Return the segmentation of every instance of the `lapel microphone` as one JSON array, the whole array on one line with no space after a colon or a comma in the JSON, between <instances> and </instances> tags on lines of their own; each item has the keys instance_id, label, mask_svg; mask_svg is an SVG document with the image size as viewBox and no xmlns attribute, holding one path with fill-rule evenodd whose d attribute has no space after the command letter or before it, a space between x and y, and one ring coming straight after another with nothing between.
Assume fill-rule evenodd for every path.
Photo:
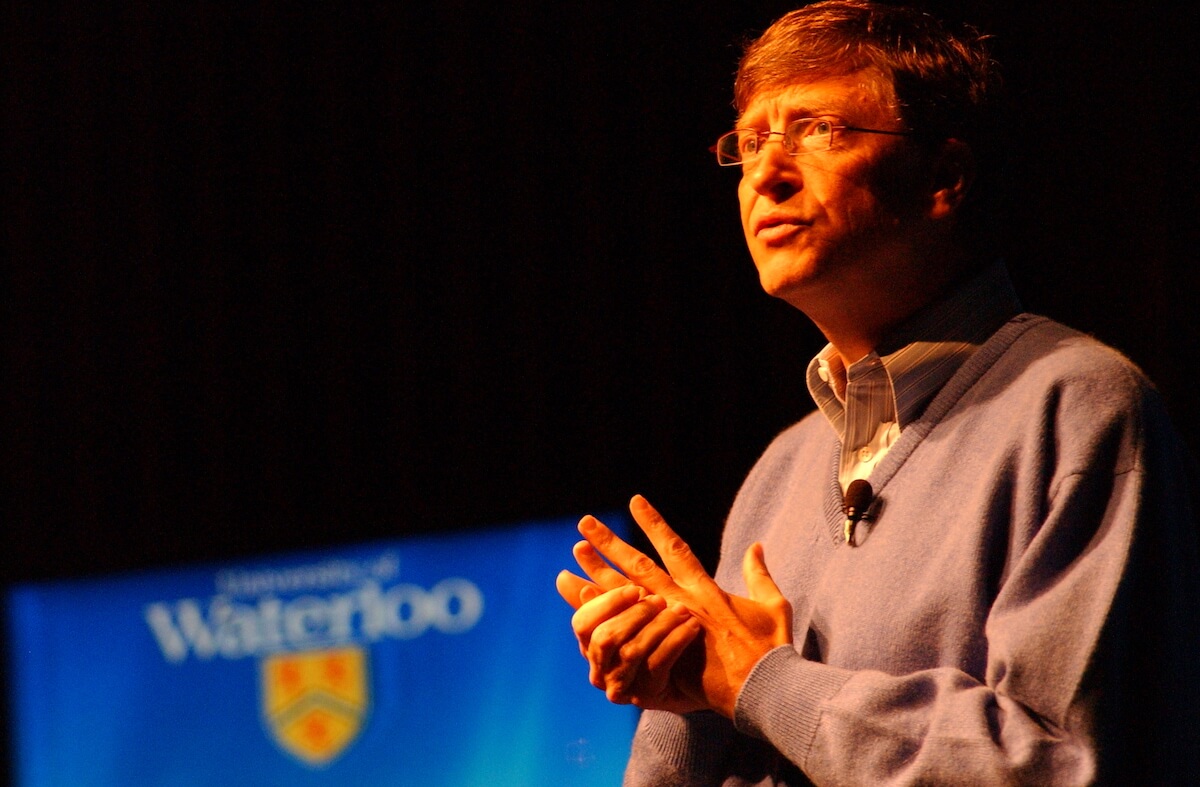
<instances>
[{"instance_id":1,"label":"lapel microphone","mask_svg":"<svg viewBox=\"0 0 1200 787\"><path fill-rule=\"evenodd\" d=\"M852 547L855 524L866 517L866 513L873 500L873 491L871 485L865 479L856 479L849 484L845 492L843 510L845 515L844 532L845 542Z\"/></svg>"}]
</instances>

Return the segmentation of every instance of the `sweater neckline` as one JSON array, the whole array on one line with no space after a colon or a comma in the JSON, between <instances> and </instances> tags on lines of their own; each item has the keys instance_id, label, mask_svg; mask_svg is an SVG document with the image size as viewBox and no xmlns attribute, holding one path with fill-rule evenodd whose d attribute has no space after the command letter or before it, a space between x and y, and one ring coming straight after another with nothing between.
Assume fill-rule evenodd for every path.
<instances>
[{"instance_id":1,"label":"sweater neckline","mask_svg":"<svg viewBox=\"0 0 1200 787\"><path fill-rule=\"evenodd\" d=\"M1050 320L1042 316L1024 313L1015 316L1003 325L964 363L934 396L921 414L905 427L897 441L868 477L875 495L866 515L873 522L878 521L886 502L884 492L888 484L916 448L963 396L1026 331ZM827 470L829 480L824 508L830 533L836 544L843 541L844 501L838 475L843 447L835 435L831 463Z\"/></svg>"}]
</instances>

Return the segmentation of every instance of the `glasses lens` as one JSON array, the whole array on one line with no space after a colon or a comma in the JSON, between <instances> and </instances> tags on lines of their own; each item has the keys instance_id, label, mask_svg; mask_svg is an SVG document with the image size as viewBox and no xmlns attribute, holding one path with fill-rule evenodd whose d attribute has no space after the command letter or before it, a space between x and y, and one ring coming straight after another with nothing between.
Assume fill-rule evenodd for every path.
<instances>
[{"instance_id":1,"label":"glasses lens","mask_svg":"<svg viewBox=\"0 0 1200 787\"><path fill-rule=\"evenodd\" d=\"M733 131L721 136L718 140L715 149L719 164L723 166L735 165L742 162L742 153L740 141L741 132Z\"/></svg>"},{"instance_id":2,"label":"glasses lens","mask_svg":"<svg viewBox=\"0 0 1200 787\"><path fill-rule=\"evenodd\" d=\"M756 131L748 130L739 130L737 133L737 143L739 155L742 161L752 160L759 152L760 141L761 137Z\"/></svg>"},{"instance_id":3,"label":"glasses lens","mask_svg":"<svg viewBox=\"0 0 1200 787\"><path fill-rule=\"evenodd\" d=\"M786 130L786 137L789 150L793 155L809 152L829 150L832 146L833 124L830 120L805 118L791 123Z\"/></svg>"}]
</instances>

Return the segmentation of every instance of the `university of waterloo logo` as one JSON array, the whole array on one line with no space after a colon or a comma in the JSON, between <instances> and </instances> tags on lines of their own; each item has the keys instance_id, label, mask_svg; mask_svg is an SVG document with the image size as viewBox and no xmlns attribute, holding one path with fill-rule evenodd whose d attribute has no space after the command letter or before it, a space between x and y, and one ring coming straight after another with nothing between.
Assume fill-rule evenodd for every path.
<instances>
[{"instance_id":1,"label":"university of waterloo logo","mask_svg":"<svg viewBox=\"0 0 1200 787\"><path fill-rule=\"evenodd\" d=\"M310 767L328 767L349 750L364 730L372 707L369 653L374 646L395 646L430 634L461 635L473 629L484 614L484 596L477 585L464 577L446 577L431 587L399 581L399 557L390 551L366 562L331 559L321 563L250 571L223 571L216 576L216 596L153 602L144 607L144 619L166 661L183 669L196 662L258 660L259 710L267 731L280 749ZM240 690L255 691L250 683Z\"/></svg>"},{"instance_id":2,"label":"university of waterloo logo","mask_svg":"<svg viewBox=\"0 0 1200 787\"><path fill-rule=\"evenodd\" d=\"M261 661L261 706L267 727L279 745L286 751L310 765L323 766L339 756L357 736L362 728L369 706L367 653L360 646L269 656Z\"/></svg>"}]
</instances>

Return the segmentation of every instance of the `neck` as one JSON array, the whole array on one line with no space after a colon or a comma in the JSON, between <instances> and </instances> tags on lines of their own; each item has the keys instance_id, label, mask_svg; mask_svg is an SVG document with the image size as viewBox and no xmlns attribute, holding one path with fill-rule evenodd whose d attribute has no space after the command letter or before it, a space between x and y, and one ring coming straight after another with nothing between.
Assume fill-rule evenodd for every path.
<instances>
[{"instance_id":1,"label":"neck","mask_svg":"<svg viewBox=\"0 0 1200 787\"><path fill-rule=\"evenodd\" d=\"M810 317L837 352L846 366L859 360L877 348L888 335L916 313L942 297L973 269L968 258L956 256L916 267L908 273L888 276L880 282L841 283L833 287L834 291L808 298L804 304L792 302Z\"/></svg>"}]
</instances>

